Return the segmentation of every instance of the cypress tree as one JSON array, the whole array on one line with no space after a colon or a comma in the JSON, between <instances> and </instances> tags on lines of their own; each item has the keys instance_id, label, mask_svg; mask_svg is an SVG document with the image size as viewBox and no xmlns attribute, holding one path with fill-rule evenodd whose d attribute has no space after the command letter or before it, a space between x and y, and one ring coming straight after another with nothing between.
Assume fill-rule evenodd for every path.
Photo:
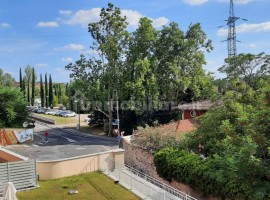
<instances>
[{"instance_id":1,"label":"cypress tree","mask_svg":"<svg viewBox=\"0 0 270 200\"><path fill-rule=\"evenodd\" d=\"M58 84L58 93L59 97L63 95L62 94L61 84Z\"/></svg>"},{"instance_id":2,"label":"cypress tree","mask_svg":"<svg viewBox=\"0 0 270 200\"><path fill-rule=\"evenodd\" d=\"M32 73L32 87L31 102L32 107L34 105L35 95L35 81L36 83L35 70L33 66Z\"/></svg>"},{"instance_id":3,"label":"cypress tree","mask_svg":"<svg viewBox=\"0 0 270 200\"><path fill-rule=\"evenodd\" d=\"M68 96L68 82L66 85L65 92L66 96Z\"/></svg>"},{"instance_id":4,"label":"cypress tree","mask_svg":"<svg viewBox=\"0 0 270 200\"><path fill-rule=\"evenodd\" d=\"M45 103L46 101L45 105L48 109L49 106L48 97L48 87L47 76L47 72L45 75Z\"/></svg>"},{"instance_id":5,"label":"cypress tree","mask_svg":"<svg viewBox=\"0 0 270 200\"><path fill-rule=\"evenodd\" d=\"M49 105L52 109L53 107L53 88L51 75L49 75Z\"/></svg>"},{"instance_id":6,"label":"cypress tree","mask_svg":"<svg viewBox=\"0 0 270 200\"><path fill-rule=\"evenodd\" d=\"M27 100L29 106L30 104L30 80L28 80L27 85Z\"/></svg>"},{"instance_id":7,"label":"cypress tree","mask_svg":"<svg viewBox=\"0 0 270 200\"><path fill-rule=\"evenodd\" d=\"M24 100L26 97L26 91L25 78L23 78L22 83L22 88Z\"/></svg>"},{"instance_id":8,"label":"cypress tree","mask_svg":"<svg viewBox=\"0 0 270 200\"><path fill-rule=\"evenodd\" d=\"M61 84L58 84L58 103L64 103L62 101L62 97Z\"/></svg>"},{"instance_id":9,"label":"cypress tree","mask_svg":"<svg viewBox=\"0 0 270 200\"><path fill-rule=\"evenodd\" d=\"M23 86L22 73L21 69L20 67L19 75L20 87L20 91L23 91Z\"/></svg>"},{"instance_id":10,"label":"cypress tree","mask_svg":"<svg viewBox=\"0 0 270 200\"><path fill-rule=\"evenodd\" d=\"M40 74L40 93L41 103L41 107L44 107L44 90L43 85L42 74Z\"/></svg>"}]
</instances>

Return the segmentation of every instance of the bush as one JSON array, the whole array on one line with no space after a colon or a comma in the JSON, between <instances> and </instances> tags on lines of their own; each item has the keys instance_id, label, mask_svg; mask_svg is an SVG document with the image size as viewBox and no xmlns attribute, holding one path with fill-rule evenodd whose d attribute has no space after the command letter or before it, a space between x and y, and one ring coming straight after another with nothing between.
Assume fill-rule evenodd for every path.
<instances>
[{"instance_id":1,"label":"bush","mask_svg":"<svg viewBox=\"0 0 270 200\"><path fill-rule=\"evenodd\" d=\"M6 127L22 127L23 122L27 120L28 116L28 114L26 108L26 103L23 97L23 95L18 88L15 88L0 86L0 124L1 128Z\"/></svg>"},{"instance_id":2,"label":"bush","mask_svg":"<svg viewBox=\"0 0 270 200\"><path fill-rule=\"evenodd\" d=\"M161 130L160 130L157 128L149 127L148 125L144 128L142 127L138 127L138 132L132 139L132 143L136 145L140 146L145 149L152 151L160 150L161 149L169 146L172 147L179 147L181 144L181 142L176 140L174 136L174 134L168 135L164 135Z\"/></svg>"}]
</instances>

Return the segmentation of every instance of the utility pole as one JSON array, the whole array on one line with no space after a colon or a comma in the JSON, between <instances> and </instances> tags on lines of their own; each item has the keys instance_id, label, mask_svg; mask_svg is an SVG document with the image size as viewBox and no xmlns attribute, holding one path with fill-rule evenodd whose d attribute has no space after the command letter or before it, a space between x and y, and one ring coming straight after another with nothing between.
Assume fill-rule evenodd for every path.
<instances>
[{"instance_id":1,"label":"utility pole","mask_svg":"<svg viewBox=\"0 0 270 200\"><path fill-rule=\"evenodd\" d=\"M229 15L228 19L224 21L227 21L228 29L228 33L227 40L223 40L226 41L227 41L228 57L229 58L230 58L237 55L236 41L237 42L241 42L236 39L236 33L235 22L240 19L239 17L235 17L234 10L234 4L233 0L230 0L230 4ZM241 20L247 21L247 19L240 18L243 19Z\"/></svg>"}]
</instances>

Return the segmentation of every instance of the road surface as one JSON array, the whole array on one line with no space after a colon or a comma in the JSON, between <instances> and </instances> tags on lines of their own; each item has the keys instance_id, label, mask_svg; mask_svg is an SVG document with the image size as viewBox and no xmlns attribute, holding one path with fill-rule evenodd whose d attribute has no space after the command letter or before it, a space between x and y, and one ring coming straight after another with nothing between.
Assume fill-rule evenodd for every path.
<instances>
[{"instance_id":1,"label":"road surface","mask_svg":"<svg viewBox=\"0 0 270 200\"><path fill-rule=\"evenodd\" d=\"M36 122L36 126L34 130L35 133L33 142L30 143L7 146L6 148L11 150L26 157L31 156L35 157L37 161L49 161L68 158L85 155L103 152L115 149L118 149L118 144L116 139L102 136L96 136L83 133L74 129L69 129L57 128L52 125L47 125L43 123ZM45 140L45 136L44 134L46 130L49 132L48 137L48 141Z\"/></svg>"}]
</instances>

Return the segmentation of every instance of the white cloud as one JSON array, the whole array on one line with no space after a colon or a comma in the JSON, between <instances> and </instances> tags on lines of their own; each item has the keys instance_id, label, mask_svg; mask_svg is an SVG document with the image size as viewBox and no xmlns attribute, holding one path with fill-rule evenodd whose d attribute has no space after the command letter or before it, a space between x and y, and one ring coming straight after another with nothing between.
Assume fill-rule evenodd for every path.
<instances>
[{"instance_id":1,"label":"white cloud","mask_svg":"<svg viewBox=\"0 0 270 200\"><path fill-rule=\"evenodd\" d=\"M53 21L49 21L51 22L37 22L39 23L35 26L40 27L58 27L59 26L57 22Z\"/></svg>"},{"instance_id":2,"label":"white cloud","mask_svg":"<svg viewBox=\"0 0 270 200\"><path fill-rule=\"evenodd\" d=\"M8 23L1 23L0 26L0 28L9 28L10 26L10 24Z\"/></svg>"},{"instance_id":3,"label":"white cloud","mask_svg":"<svg viewBox=\"0 0 270 200\"><path fill-rule=\"evenodd\" d=\"M85 53L87 54L96 55L94 54L99 54L99 52L95 50L91 49L90 50L86 50Z\"/></svg>"},{"instance_id":4,"label":"white cloud","mask_svg":"<svg viewBox=\"0 0 270 200\"><path fill-rule=\"evenodd\" d=\"M62 58L61 61L70 63L71 61L72 63L73 59L69 57L65 57L67 58Z\"/></svg>"},{"instance_id":5,"label":"white cloud","mask_svg":"<svg viewBox=\"0 0 270 200\"><path fill-rule=\"evenodd\" d=\"M220 36L224 36L228 34L228 29L222 28L221 28L217 30L217 35Z\"/></svg>"},{"instance_id":6,"label":"white cloud","mask_svg":"<svg viewBox=\"0 0 270 200\"><path fill-rule=\"evenodd\" d=\"M68 10L59 10L59 14L64 15L71 15L73 12L74 11Z\"/></svg>"},{"instance_id":7,"label":"white cloud","mask_svg":"<svg viewBox=\"0 0 270 200\"><path fill-rule=\"evenodd\" d=\"M80 10L74 13L70 18L71 19L66 20L62 20L63 22L63 23L71 25L80 25L84 27L86 27L89 23L98 21L100 17L99 18L100 10L102 9L98 8L92 8L94 9L86 10Z\"/></svg>"},{"instance_id":8,"label":"white cloud","mask_svg":"<svg viewBox=\"0 0 270 200\"><path fill-rule=\"evenodd\" d=\"M39 64L35 64L35 66L40 67L47 67L48 65L44 63L37 63Z\"/></svg>"},{"instance_id":9,"label":"white cloud","mask_svg":"<svg viewBox=\"0 0 270 200\"><path fill-rule=\"evenodd\" d=\"M205 3L209 1L207 0L183 0L184 2L188 4L193 6L194 5L200 5Z\"/></svg>"},{"instance_id":10,"label":"white cloud","mask_svg":"<svg viewBox=\"0 0 270 200\"><path fill-rule=\"evenodd\" d=\"M252 43L248 45L248 46L252 48L256 48L258 46L256 44Z\"/></svg>"},{"instance_id":11,"label":"white cloud","mask_svg":"<svg viewBox=\"0 0 270 200\"><path fill-rule=\"evenodd\" d=\"M70 25L80 25L84 27L87 27L89 23L96 22L100 19L100 16L99 16L101 8L92 8L94 9L86 10L80 10L71 15L69 19L59 19L64 23ZM121 12L122 16L126 16L127 17L127 21L131 27L138 27L139 22L140 18L144 17L146 17L137 11L133 10L121 10ZM163 25L167 24L169 20L167 18L163 17L158 17L160 18L153 19L149 18L153 21L153 25L156 27L160 27Z\"/></svg>"},{"instance_id":12,"label":"white cloud","mask_svg":"<svg viewBox=\"0 0 270 200\"><path fill-rule=\"evenodd\" d=\"M129 26L136 27L134 28L138 27L140 18L145 17L145 16L136 11L132 10L123 10L121 11L122 15L127 17L127 21L129 24ZM170 21L166 18L164 17L160 17L155 19L150 18L153 22L153 26L157 28L167 24Z\"/></svg>"},{"instance_id":13,"label":"white cloud","mask_svg":"<svg viewBox=\"0 0 270 200\"><path fill-rule=\"evenodd\" d=\"M144 17L146 16L144 16L138 12L133 10L122 10L122 15L127 17L127 21L129 24L129 26L136 27L138 27L140 18ZM167 24L169 20L167 18L163 17L161 17L154 19L150 18L153 22L153 26L157 28L158 27L160 27Z\"/></svg>"},{"instance_id":14,"label":"white cloud","mask_svg":"<svg viewBox=\"0 0 270 200\"><path fill-rule=\"evenodd\" d=\"M167 24L169 21L167 18L163 17L159 17L159 18L153 20L153 26L157 28L159 27L163 27L162 26Z\"/></svg>"},{"instance_id":15,"label":"white cloud","mask_svg":"<svg viewBox=\"0 0 270 200\"><path fill-rule=\"evenodd\" d=\"M57 48L53 49L57 51L62 50L77 51L80 51L84 49L84 46L80 44L72 44L74 43L63 46L65 47Z\"/></svg>"},{"instance_id":16,"label":"white cloud","mask_svg":"<svg viewBox=\"0 0 270 200\"><path fill-rule=\"evenodd\" d=\"M140 18L144 17L143 15L136 11L132 10L122 10L121 12L122 16L126 16L127 17L127 21L129 24L129 26L137 27L139 23Z\"/></svg>"},{"instance_id":17,"label":"white cloud","mask_svg":"<svg viewBox=\"0 0 270 200\"><path fill-rule=\"evenodd\" d=\"M247 4L255 0L234 0L234 3L237 4ZM228 3L231 1L227 0L217 0L222 3L224 2Z\"/></svg>"},{"instance_id":18,"label":"white cloud","mask_svg":"<svg viewBox=\"0 0 270 200\"><path fill-rule=\"evenodd\" d=\"M238 26L236 26L236 32L239 33L248 33L265 32L270 32L270 21L267 21L269 22L265 22L256 24L249 24L245 23ZM217 31L217 35L222 36L227 35L228 31L227 29L222 28Z\"/></svg>"}]
</instances>

